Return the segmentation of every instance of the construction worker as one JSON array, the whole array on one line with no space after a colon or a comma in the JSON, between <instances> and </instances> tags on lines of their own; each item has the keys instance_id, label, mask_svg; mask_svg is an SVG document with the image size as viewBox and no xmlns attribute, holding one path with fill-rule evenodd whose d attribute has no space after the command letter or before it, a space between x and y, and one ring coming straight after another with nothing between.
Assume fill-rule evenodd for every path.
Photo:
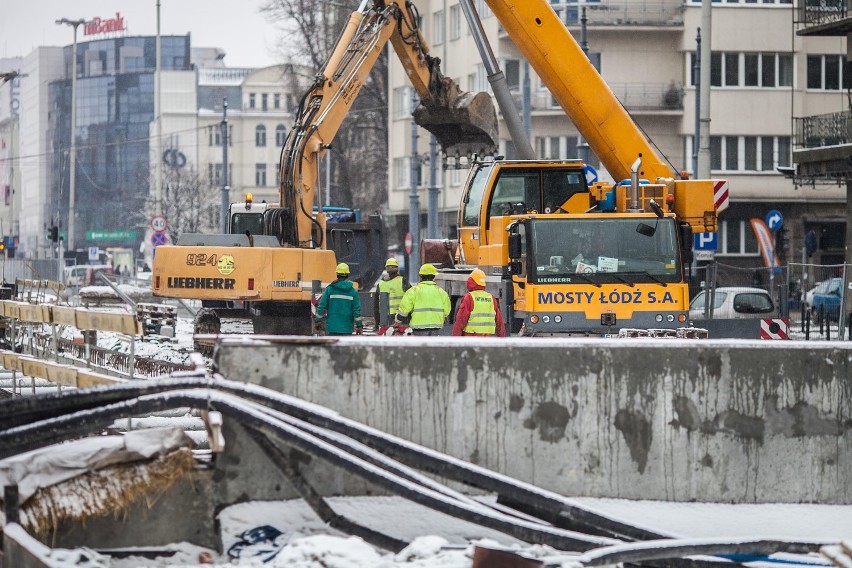
<instances>
[{"instance_id":1,"label":"construction worker","mask_svg":"<svg viewBox=\"0 0 852 568\"><path fill-rule=\"evenodd\" d=\"M396 258L390 258L386 261L385 268L386 275L379 282L377 286L377 294L388 293L388 310L391 319L394 317L405 292L410 288L410 285L399 272L399 264ZM374 304L374 310L375 320L377 324L380 320L380 302L378 296ZM378 328L378 335L385 335L392 325L385 325Z\"/></svg>"},{"instance_id":2,"label":"construction worker","mask_svg":"<svg viewBox=\"0 0 852 568\"><path fill-rule=\"evenodd\" d=\"M352 335L353 329L358 336L363 334L363 323L361 317L361 304L358 294L349 278L350 272L349 266L345 263L339 263L336 268L337 279L328 286L324 291L317 307L314 326L317 333L323 332L323 319L328 315L325 325L325 330L328 335Z\"/></svg>"},{"instance_id":3,"label":"construction worker","mask_svg":"<svg viewBox=\"0 0 852 568\"><path fill-rule=\"evenodd\" d=\"M400 303L394 323L394 329L398 331L403 325L407 323L414 335L440 335L446 317L450 314L451 306L449 297L445 291L434 283L434 279L437 274L435 266L431 264L424 264L419 271L421 282L406 291Z\"/></svg>"},{"instance_id":4,"label":"construction worker","mask_svg":"<svg viewBox=\"0 0 852 568\"><path fill-rule=\"evenodd\" d=\"M453 336L489 336L506 337L506 332L504 323L497 299L485 290L485 273L480 269L474 269L470 275L466 284L468 291L459 304L452 333Z\"/></svg>"}]
</instances>

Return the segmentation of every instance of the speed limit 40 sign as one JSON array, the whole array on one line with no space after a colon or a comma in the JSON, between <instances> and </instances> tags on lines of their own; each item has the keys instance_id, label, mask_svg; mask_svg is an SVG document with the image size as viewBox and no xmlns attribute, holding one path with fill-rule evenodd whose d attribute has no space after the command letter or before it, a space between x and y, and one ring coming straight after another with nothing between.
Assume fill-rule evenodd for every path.
<instances>
[{"instance_id":1,"label":"speed limit 40 sign","mask_svg":"<svg viewBox=\"0 0 852 568\"><path fill-rule=\"evenodd\" d=\"M153 230L159 232L164 231L168 226L166 217L161 215L157 215L152 218L150 222L150 225Z\"/></svg>"}]
</instances>

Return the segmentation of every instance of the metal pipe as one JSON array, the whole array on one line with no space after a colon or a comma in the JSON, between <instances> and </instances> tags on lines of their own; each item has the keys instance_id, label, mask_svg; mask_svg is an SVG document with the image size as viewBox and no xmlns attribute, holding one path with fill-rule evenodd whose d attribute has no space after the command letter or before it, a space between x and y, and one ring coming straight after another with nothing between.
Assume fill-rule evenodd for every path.
<instances>
[{"instance_id":1,"label":"metal pipe","mask_svg":"<svg viewBox=\"0 0 852 568\"><path fill-rule=\"evenodd\" d=\"M492 90L520 159L534 160L536 157L508 86L505 76L500 68L492 50L475 8L471 0L460 0L461 6L486 71Z\"/></svg>"},{"instance_id":2,"label":"metal pipe","mask_svg":"<svg viewBox=\"0 0 852 568\"><path fill-rule=\"evenodd\" d=\"M641 169L642 161L642 155L640 154L631 166L630 206L629 204L628 212L643 212L642 208L640 207L639 194L639 170Z\"/></svg>"}]
</instances>

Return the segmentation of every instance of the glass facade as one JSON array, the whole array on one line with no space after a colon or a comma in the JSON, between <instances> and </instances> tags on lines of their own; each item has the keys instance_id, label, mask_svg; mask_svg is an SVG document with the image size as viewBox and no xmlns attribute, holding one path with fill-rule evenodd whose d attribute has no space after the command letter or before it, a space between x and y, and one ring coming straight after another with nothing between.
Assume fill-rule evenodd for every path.
<instances>
[{"instance_id":1,"label":"glass facade","mask_svg":"<svg viewBox=\"0 0 852 568\"><path fill-rule=\"evenodd\" d=\"M77 47L76 122L75 244L79 248L86 246L86 231L121 231L142 228L133 226L149 192L150 158L149 153L150 123L154 120L156 49L156 37L125 37L80 43ZM51 186L51 201L56 207L48 213L60 219L67 219L70 184L71 74L72 46L67 46L64 51L68 79L52 83L49 88L50 104L49 135L54 147ZM161 36L161 69L190 71L190 36ZM139 244L118 241L114 243L97 242L99 246Z\"/></svg>"}]
</instances>

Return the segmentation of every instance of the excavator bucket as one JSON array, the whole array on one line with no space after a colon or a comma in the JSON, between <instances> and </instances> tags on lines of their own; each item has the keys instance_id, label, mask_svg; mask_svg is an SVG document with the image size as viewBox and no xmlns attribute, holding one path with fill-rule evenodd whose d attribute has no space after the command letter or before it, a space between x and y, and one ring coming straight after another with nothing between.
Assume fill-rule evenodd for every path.
<instances>
[{"instance_id":1,"label":"excavator bucket","mask_svg":"<svg viewBox=\"0 0 852 568\"><path fill-rule=\"evenodd\" d=\"M461 157L469 158L474 154L483 156L496 154L498 147L498 132L497 119L492 99L487 93L481 92L476 93L462 92L448 99L447 104L421 103L413 113L415 123L424 128L434 135L446 157L454 160L457 166Z\"/></svg>"}]
</instances>

